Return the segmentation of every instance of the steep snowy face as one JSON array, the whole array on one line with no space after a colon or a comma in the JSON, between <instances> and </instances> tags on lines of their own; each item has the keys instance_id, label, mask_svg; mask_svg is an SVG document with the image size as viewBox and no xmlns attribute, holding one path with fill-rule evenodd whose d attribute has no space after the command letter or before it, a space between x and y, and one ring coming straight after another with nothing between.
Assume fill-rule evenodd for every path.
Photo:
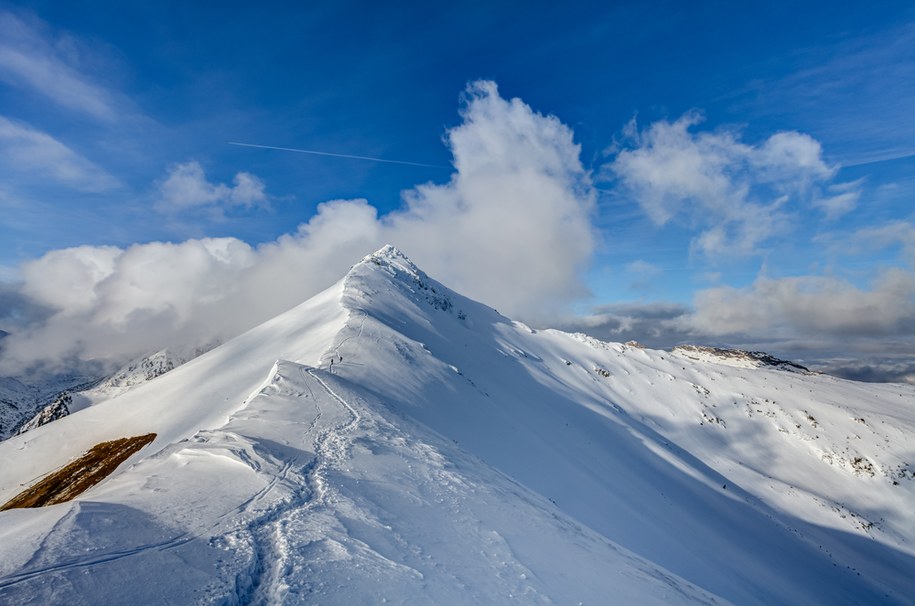
<instances>
[{"instance_id":1,"label":"steep snowy face","mask_svg":"<svg viewBox=\"0 0 915 606\"><path fill-rule=\"evenodd\" d=\"M68 415L72 412L72 397L68 392L63 392L50 403L43 407L32 417L17 428L14 435L18 435L55 421Z\"/></svg>"},{"instance_id":2,"label":"steep snowy face","mask_svg":"<svg viewBox=\"0 0 915 606\"><path fill-rule=\"evenodd\" d=\"M191 352L189 357L177 355L169 350L164 349L150 355L134 360L104 379L93 381L88 384L72 386L60 393L30 416L25 415L15 427L13 434L18 435L57 420L79 410L120 395L146 382L156 378L172 370L202 352Z\"/></svg>"},{"instance_id":3,"label":"steep snowy face","mask_svg":"<svg viewBox=\"0 0 915 606\"><path fill-rule=\"evenodd\" d=\"M431 289L443 290L390 249L356 266L343 282L310 302L139 388L0 445L0 456L11 466L0 470L0 486L8 493L38 468L54 468L53 444L68 453L81 451L79 435L94 443L115 433L131 435L139 425L164 433L126 468L72 502L38 510L12 510L0 513L0 597L6 603L153 603L368 603L377 601L453 604L503 603L600 603L610 599L624 602L722 604L727 602L617 545L566 515L554 504L414 421L392 413L370 390L343 379L336 370L355 364L348 356L350 344L361 343L368 316L340 301L388 300L392 314L404 302L394 292L441 310L444 303ZM282 358L264 373L261 363L270 358ZM232 397L245 385L247 390L240 406ZM30 469L29 456L44 460Z\"/></svg>"},{"instance_id":4,"label":"steep snowy face","mask_svg":"<svg viewBox=\"0 0 915 606\"><path fill-rule=\"evenodd\" d=\"M220 426L228 416L241 407L262 382L278 358L315 364L344 325L348 311L340 304L342 281L306 302L215 349L149 382L35 430L0 443L0 453L7 464L0 466L0 500L7 500L22 485L80 455L99 442L150 433L158 436L151 449L156 450L191 436L200 429Z\"/></svg>"},{"instance_id":5,"label":"steep snowy face","mask_svg":"<svg viewBox=\"0 0 915 606\"><path fill-rule=\"evenodd\" d=\"M105 381L104 385L113 388L130 387L160 376L182 364L184 360L178 358L167 349L163 349L123 368Z\"/></svg>"},{"instance_id":6,"label":"steep snowy face","mask_svg":"<svg viewBox=\"0 0 915 606\"><path fill-rule=\"evenodd\" d=\"M14 433L47 405L52 405L64 391L85 389L98 382L102 374L85 371L31 375L22 377L0 377L0 441Z\"/></svg>"},{"instance_id":7,"label":"steep snowy face","mask_svg":"<svg viewBox=\"0 0 915 606\"><path fill-rule=\"evenodd\" d=\"M907 603L915 592L915 531L911 503L915 502L915 389L907 386L860 384L706 352L670 353L528 327L440 285L394 247L385 247L356 264L338 284L309 302L125 394L0 444L0 501L99 442L154 432L159 437L128 465L72 503L41 510L0 512L0 597L9 602L70 601L105 587L107 600L219 603L347 603L385 600L423 603L558 603L655 602L768 604ZM141 578L148 582L124 584L122 578Z\"/></svg>"},{"instance_id":8,"label":"steep snowy face","mask_svg":"<svg viewBox=\"0 0 915 606\"><path fill-rule=\"evenodd\" d=\"M40 398L38 388L28 385L13 377L0 377L0 439L6 438L27 415L32 414Z\"/></svg>"},{"instance_id":9,"label":"steep snowy face","mask_svg":"<svg viewBox=\"0 0 915 606\"><path fill-rule=\"evenodd\" d=\"M757 354L694 349L671 353L598 341L582 335L532 330L452 291L427 276L394 249L384 249L355 266L344 281L343 304L352 312L335 345L335 373L372 391L394 411L418 420L558 504L562 509L608 537L712 591L741 603L765 599L787 602L901 598L915 589L902 570L915 563L913 436L915 432L915 390L905 385L868 385L805 373L801 368Z\"/></svg>"}]
</instances>

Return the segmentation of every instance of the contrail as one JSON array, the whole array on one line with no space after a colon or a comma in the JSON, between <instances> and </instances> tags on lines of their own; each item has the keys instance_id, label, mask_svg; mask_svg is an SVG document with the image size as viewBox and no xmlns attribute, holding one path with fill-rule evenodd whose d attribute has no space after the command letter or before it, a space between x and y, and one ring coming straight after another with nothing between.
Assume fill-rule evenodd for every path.
<instances>
[{"instance_id":1,"label":"contrail","mask_svg":"<svg viewBox=\"0 0 915 606\"><path fill-rule=\"evenodd\" d=\"M451 168L447 166L396 160L384 159L380 158L355 155L326 152L321 151L291 148L236 142L227 142L231 145L255 148L276 150L308 154L351 159L363 160L386 163L433 168L448 169Z\"/></svg>"},{"instance_id":2,"label":"contrail","mask_svg":"<svg viewBox=\"0 0 915 606\"><path fill-rule=\"evenodd\" d=\"M905 151L887 152L882 155L874 155L867 157L855 159L845 162L840 161L841 167L849 167L870 165L895 160L909 158L915 156L915 151Z\"/></svg>"}]
</instances>

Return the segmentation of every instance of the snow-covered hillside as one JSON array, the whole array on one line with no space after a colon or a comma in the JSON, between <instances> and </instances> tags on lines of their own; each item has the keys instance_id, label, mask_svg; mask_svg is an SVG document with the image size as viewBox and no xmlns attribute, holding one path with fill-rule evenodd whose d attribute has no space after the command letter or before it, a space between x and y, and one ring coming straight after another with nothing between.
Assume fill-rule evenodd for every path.
<instances>
[{"instance_id":1,"label":"snow-covered hillside","mask_svg":"<svg viewBox=\"0 0 915 606\"><path fill-rule=\"evenodd\" d=\"M42 408L53 403L64 390L80 391L88 388L97 383L99 376L90 371L82 371L58 373L53 372L31 373L27 376L20 377L0 376L0 441L15 433L25 423L41 412Z\"/></svg>"},{"instance_id":2,"label":"snow-covered hillside","mask_svg":"<svg viewBox=\"0 0 915 606\"><path fill-rule=\"evenodd\" d=\"M357 264L338 284L300 306L150 382L0 444L0 503L100 442L155 432L158 437L106 480L68 504L0 512L0 600L11 603L380 603L654 603L909 603L915 590L915 389L909 386L862 384L696 351L658 352L549 330L535 331L434 282L395 249L387 247Z\"/></svg>"},{"instance_id":3,"label":"snow-covered hillside","mask_svg":"<svg viewBox=\"0 0 915 606\"><path fill-rule=\"evenodd\" d=\"M4 385L10 386L11 395L5 401L0 398L0 404L6 404L6 408L0 408L0 418L5 410L10 420L6 422L13 430L5 433L21 434L85 408L115 397L168 372L212 348L216 344L204 347L186 348L176 352L167 348L131 361L107 377L90 380L83 376L78 376L69 381L66 377L44 381L38 386L25 385L15 378L0 378L0 394ZM46 396L50 393L56 393L51 399ZM36 407L35 402L47 402ZM0 439L6 436L0 431ZM66 390L57 393L61 387Z\"/></svg>"}]
</instances>

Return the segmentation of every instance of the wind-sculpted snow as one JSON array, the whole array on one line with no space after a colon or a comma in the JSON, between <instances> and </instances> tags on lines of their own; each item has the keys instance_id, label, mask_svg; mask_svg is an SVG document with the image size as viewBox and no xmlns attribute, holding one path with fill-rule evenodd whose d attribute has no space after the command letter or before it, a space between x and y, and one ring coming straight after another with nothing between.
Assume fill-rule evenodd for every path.
<instances>
[{"instance_id":1,"label":"wind-sculpted snow","mask_svg":"<svg viewBox=\"0 0 915 606\"><path fill-rule=\"evenodd\" d=\"M298 308L132 391L1 443L0 500L84 450L84 443L155 431L160 437L128 466L68 505L0 513L0 601L7 603L382 603L627 603L678 602L766 604L908 603L915 592L915 533L911 503L915 502L915 390L908 386L863 384L771 368L741 367L549 330L533 330L440 285L390 246L356 264L339 284Z\"/></svg>"},{"instance_id":2,"label":"wind-sculpted snow","mask_svg":"<svg viewBox=\"0 0 915 606\"><path fill-rule=\"evenodd\" d=\"M118 603L178 602L276 604L408 602L454 604L499 603L514 598L526 603L599 603L610 597L624 602L716 604L722 601L622 549L564 515L555 506L424 429L385 413L380 403L325 371L280 361L261 390L220 429L203 432L167 448L109 484L90 501L77 505L44 536L26 562L0 580L0 592L9 602L36 600L43 603L94 603L81 578L87 568L106 600ZM138 546L135 528L105 530L104 548L84 552L87 529L112 523L126 511L126 521L144 520L141 533L156 537ZM149 586L125 581L125 574L150 567L168 571L168 583ZM6 533L9 540L23 539L28 530ZM52 553L57 565L47 565Z\"/></svg>"}]
</instances>

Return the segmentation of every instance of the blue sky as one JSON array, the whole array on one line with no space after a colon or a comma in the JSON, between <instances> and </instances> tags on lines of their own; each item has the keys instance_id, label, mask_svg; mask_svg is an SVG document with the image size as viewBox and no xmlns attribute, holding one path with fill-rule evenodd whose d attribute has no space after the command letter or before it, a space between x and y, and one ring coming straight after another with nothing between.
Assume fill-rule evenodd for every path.
<instances>
[{"instance_id":1,"label":"blue sky","mask_svg":"<svg viewBox=\"0 0 915 606\"><path fill-rule=\"evenodd\" d=\"M770 2L749 6L731 2L425 3L226 3L216 12L209 3L163 1L155 3L71 2L0 3L0 271L10 303L5 326L15 328L31 302L45 309L45 328L92 308L92 323L111 323L97 274L92 292L68 307L40 295L83 274L60 261L34 264L52 251L91 245L95 271L104 279L124 268L103 252L153 242L179 243L230 237L251 246L254 256L294 238L301 251L323 246L349 266L359 245L322 244L316 235L324 201L364 199L387 235L405 234L437 211L427 209L389 222L418 196L427 207L444 195L477 196L479 188L416 190L428 182L443 189L456 178L454 130L483 123L490 129L466 149L499 135L515 98L544 152L528 161L549 172L548 147L557 141L569 159L569 208L587 217L589 230L580 249L542 258L556 277L506 293L447 268L460 264L424 242L398 244L434 273L526 319L549 315L607 338L638 337L658 346L685 340L765 347L801 358L875 357L897 369L913 362L915 227L915 11L909 3ZM546 201L532 212L542 227L506 221L506 233L528 234L525 241L505 237L502 247L557 246ZM231 141L436 165L423 167L228 145ZM554 116L579 147L575 151L540 131L554 127L545 117ZM157 310L134 307L114 314L175 312L181 306L169 299ZM506 102L481 119L486 94ZM486 278L512 289L510 278L498 267ZM496 83L495 93L466 92L480 81ZM543 310L517 302L535 295L546 300ZM735 315L741 305L764 309ZM360 243L381 236L375 227Z\"/></svg>"}]
</instances>

